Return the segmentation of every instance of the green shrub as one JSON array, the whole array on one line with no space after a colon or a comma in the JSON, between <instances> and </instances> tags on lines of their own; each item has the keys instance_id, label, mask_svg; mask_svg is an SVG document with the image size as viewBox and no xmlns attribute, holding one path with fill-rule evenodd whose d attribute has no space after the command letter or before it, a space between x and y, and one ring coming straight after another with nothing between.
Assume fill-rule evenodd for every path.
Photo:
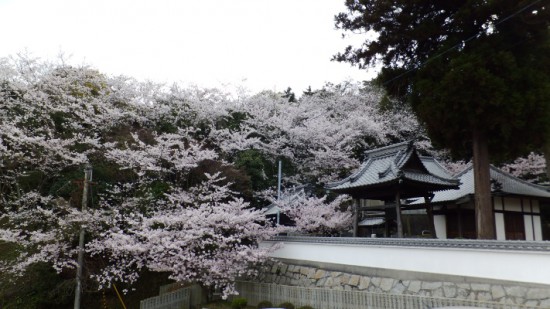
<instances>
[{"instance_id":1,"label":"green shrub","mask_svg":"<svg viewBox=\"0 0 550 309\"><path fill-rule=\"evenodd\" d=\"M258 309L266 308L270 308L274 306L273 305L270 301L262 301L258 303L257 306Z\"/></svg>"},{"instance_id":2,"label":"green shrub","mask_svg":"<svg viewBox=\"0 0 550 309\"><path fill-rule=\"evenodd\" d=\"M236 297L238 298L234 298L231 303L231 308L234 309L242 309L246 307L247 303L248 303L246 298L240 297Z\"/></svg>"},{"instance_id":3,"label":"green shrub","mask_svg":"<svg viewBox=\"0 0 550 309\"><path fill-rule=\"evenodd\" d=\"M304 305L306 306L302 306L297 309L314 309L314 308L308 305Z\"/></svg>"},{"instance_id":4,"label":"green shrub","mask_svg":"<svg viewBox=\"0 0 550 309\"><path fill-rule=\"evenodd\" d=\"M284 302L278 305L280 306L277 307L288 309L295 309L295 307L292 303L288 302Z\"/></svg>"}]
</instances>

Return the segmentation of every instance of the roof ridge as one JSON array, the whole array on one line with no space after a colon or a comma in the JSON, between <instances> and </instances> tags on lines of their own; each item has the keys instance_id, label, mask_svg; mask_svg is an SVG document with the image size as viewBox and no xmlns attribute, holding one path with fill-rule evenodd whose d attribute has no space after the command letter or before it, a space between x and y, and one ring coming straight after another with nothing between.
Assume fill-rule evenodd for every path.
<instances>
[{"instance_id":1,"label":"roof ridge","mask_svg":"<svg viewBox=\"0 0 550 309\"><path fill-rule=\"evenodd\" d=\"M411 144L414 141L410 140L409 141L401 142L402 143L393 144L382 147L369 150L365 151L365 155L368 156L379 153L384 153L389 151L390 150L398 149L404 146Z\"/></svg>"},{"instance_id":2,"label":"roof ridge","mask_svg":"<svg viewBox=\"0 0 550 309\"><path fill-rule=\"evenodd\" d=\"M433 177L443 181L447 181L456 182L457 185L460 185L461 183L459 179L456 179L452 177L448 178L445 178L432 173L429 173L429 175ZM420 173L413 171L405 171L405 173L423 174L424 173Z\"/></svg>"},{"instance_id":3,"label":"roof ridge","mask_svg":"<svg viewBox=\"0 0 550 309\"><path fill-rule=\"evenodd\" d=\"M550 192L546 187L532 183L529 182L515 176L509 173L504 171L497 167L491 164L490 169L494 170L494 171L510 178L521 183L546 192Z\"/></svg>"},{"instance_id":4,"label":"roof ridge","mask_svg":"<svg viewBox=\"0 0 550 309\"><path fill-rule=\"evenodd\" d=\"M473 169L473 165L472 163L468 163L468 165L465 169L460 172L453 175L451 176L454 178L458 178L462 176L468 172L469 171Z\"/></svg>"},{"instance_id":5,"label":"roof ridge","mask_svg":"<svg viewBox=\"0 0 550 309\"><path fill-rule=\"evenodd\" d=\"M424 162L422 162L423 159L428 159L432 161L446 173L449 177L453 178L454 175L434 157L432 156L428 156L418 155L420 160L421 160L422 164L424 164Z\"/></svg>"},{"instance_id":6,"label":"roof ridge","mask_svg":"<svg viewBox=\"0 0 550 309\"><path fill-rule=\"evenodd\" d=\"M360 165L352 174L340 180L334 181L326 184L325 186L328 188L337 186L344 183L349 180L355 181L353 180L363 174L368 164L372 163L372 161L369 157L365 162Z\"/></svg>"}]
</instances>

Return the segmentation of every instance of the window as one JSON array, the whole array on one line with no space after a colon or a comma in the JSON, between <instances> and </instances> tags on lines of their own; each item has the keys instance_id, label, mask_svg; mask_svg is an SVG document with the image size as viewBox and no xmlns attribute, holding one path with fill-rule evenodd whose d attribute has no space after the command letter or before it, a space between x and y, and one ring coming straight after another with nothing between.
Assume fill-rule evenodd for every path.
<instances>
[{"instance_id":1,"label":"window","mask_svg":"<svg viewBox=\"0 0 550 309\"><path fill-rule=\"evenodd\" d=\"M476 238L475 215L474 211L469 209L457 209L451 210L446 214L447 238L461 238L474 239Z\"/></svg>"},{"instance_id":2,"label":"window","mask_svg":"<svg viewBox=\"0 0 550 309\"><path fill-rule=\"evenodd\" d=\"M505 230L505 234L506 240L526 240L525 234L524 217L522 213L512 212L505 212L504 215Z\"/></svg>"}]
</instances>

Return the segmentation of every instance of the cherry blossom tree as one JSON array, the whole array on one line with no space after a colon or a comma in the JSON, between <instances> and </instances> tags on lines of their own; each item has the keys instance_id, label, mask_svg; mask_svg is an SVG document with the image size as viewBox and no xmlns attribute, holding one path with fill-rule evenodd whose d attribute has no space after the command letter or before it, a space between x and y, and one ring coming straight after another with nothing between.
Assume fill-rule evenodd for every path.
<instances>
[{"instance_id":1,"label":"cherry blossom tree","mask_svg":"<svg viewBox=\"0 0 550 309\"><path fill-rule=\"evenodd\" d=\"M274 189L277 160L284 160L288 172L283 176L287 184L313 183L319 187L348 173L359 166L364 150L422 135L420 126L410 111L389 101L382 92L371 86L354 83L330 85L290 102L280 94L268 91L253 95L242 92L236 98L227 91L142 83L125 76L108 77L90 68L42 63L36 59L0 60L0 240L15 244L16 258L0 265L3 271L21 274L23 270L36 261L48 262L58 271L71 271L75 266L77 232L84 223L89 237L85 247L88 259L102 262L88 272L102 287L117 282L135 283L143 270L168 272L174 280L199 282L206 286L220 289L227 295L235 292L232 283L237 277L254 273L252 266L266 260L268 250L257 245L278 231L270 226L259 211L260 203L243 200L245 188L237 190L225 167L243 172L260 198L265 189ZM327 197L303 196L291 201L278 201L300 232L327 235L344 231L350 226L351 216L344 196L331 200ZM94 165L94 182L92 200L87 211L80 211L81 191L73 182L82 177L82 166L87 163ZM518 175L536 175L543 168L536 154L509 165L509 171Z\"/></svg>"},{"instance_id":2,"label":"cherry blossom tree","mask_svg":"<svg viewBox=\"0 0 550 309\"><path fill-rule=\"evenodd\" d=\"M104 237L93 240L87 248L92 255L109 253L112 263L97 277L102 284L108 284L113 281L132 281L138 278L137 271L144 267L154 271L169 272L172 279L181 282L199 282L206 286L222 290L224 296L235 294L234 281L239 277L255 274L256 268L251 267L267 259L270 248L258 248L258 242L271 237L277 233L277 229L269 228L264 224L265 218L259 210L253 210L230 190L228 184L221 185L222 178L218 175L207 175L206 181L188 190L177 189L167 195L167 202L155 204L155 211L149 215L121 216L119 211L114 217L119 230L104 232Z\"/></svg>"},{"instance_id":3,"label":"cherry blossom tree","mask_svg":"<svg viewBox=\"0 0 550 309\"><path fill-rule=\"evenodd\" d=\"M224 128L211 137L224 153L230 154L252 148L260 150L271 158L286 157L297 166L298 181L318 181L322 183L333 180L343 172L358 167L363 150L414 135L418 128L418 124L412 114L405 110L382 110L379 103L384 99L383 93L372 86L363 86L356 83L346 83L342 85L329 85L324 89L312 95L304 96L297 102L290 102L279 94L265 92L255 95L232 107L233 111L238 112L245 116L238 130Z\"/></svg>"},{"instance_id":4,"label":"cherry blossom tree","mask_svg":"<svg viewBox=\"0 0 550 309\"><path fill-rule=\"evenodd\" d=\"M282 213L289 217L295 223L295 231L303 233L326 236L329 235L338 235L351 229L352 223L352 212L350 208L350 198L346 195L339 195L329 203L327 196L320 197L312 196L307 196L303 191L292 194L285 194L286 197L272 202L280 208Z\"/></svg>"},{"instance_id":5,"label":"cherry blossom tree","mask_svg":"<svg viewBox=\"0 0 550 309\"><path fill-rule=\"evenodd\" d=\"M504 165L502 167L503 170L515 176L523 179L530 182L536 183L540 183L548 180L546 177L546 161L544 156L542 155L531 152L528 156L518 158L512 162Z\"/></svg>"},{"instance_id":6,"label":"cherry blossom tree","mask_svg":"<svg viewBox=\"0 0 550 309\"><path fill-rule=\"evenodd\" d=\"M112 282L135 282L142 268L171 272L175 280L191 280L222 289L227 293L234 292L231 282L237 276L250 272L247 267L266 258L266 249L258 249L258 241L273 234L271 226L262 226L263 216L238 197L238 193L229 190L230 183L218 184L222 179L220 175L210 177L189 188L188 175L201 161L218 159L218 154L201 141L214 123L211 116L200 102L217 100L220 105L223 95L187 95L184 100L166 103L170 97L163 88L148 84L138 85L131 79L122 77L110 79L92 70L59 66L36 69L25 64L1 71L4 77L1 90L0 124L2 131L0 142L2 198L0 236L2 240L16 244L17 258L2 265L2 270L18 274L35 261L48 262L58 271L74 268L76 251L74 244L78 229L84 224L91 241L86 244L86 250L92 258L101 259L107 264L91 273L103 286ZM72 181L68 174L74 174L87 161L112 177L100 176L98 186L104 188L87 212L81 212L77 198L59 195ZM40 183L24 188L20 186L23 176L40 172ZM187 259L179 260L164 254L175 248ZM177 120L175 128L162 126L173 119ZM196 233L194 240L185 240L191 233Z\"/></svg>"}]
</instances>

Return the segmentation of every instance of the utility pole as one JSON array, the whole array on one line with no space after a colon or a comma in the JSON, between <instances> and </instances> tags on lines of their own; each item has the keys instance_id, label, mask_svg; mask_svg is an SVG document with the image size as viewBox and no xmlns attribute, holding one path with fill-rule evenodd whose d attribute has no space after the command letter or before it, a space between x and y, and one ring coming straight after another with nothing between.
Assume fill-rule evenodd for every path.
<instances>
[{"instance_id":1,"label":"utility pole","mask_svg":"<svg viewBox=\"0 0 550 309\"><path fill-rule=\"evenodd\" d=\"M278 165L278 179L277 196L277 200L279 201L281 197L281 187L282 169L282 162L283 161L279 160ZM280 223L280 209L278 209L277 212L277 216L276 221L277 219L277 225L281 224Z\"/></svg>"},{"instance_id":2,"label":"utility pole","mask_svg":"<svg viewBox=\"0 0 550 309\"><path fill-rule=\"evenodd\" d=\"M83 262L84 246L85 228L85 224L82 222L80 230L79 243L78 254L77 267L76 284L74 305L74 309L80 309L81 298L82 290L82 270ZM83 214L86 211L87 207L88 188L90 183L92 179L92 166L89 164L87 164L84 171L85 173L83 184L82 199L82 203L81 210Z\"/></svg>"}]
</instances>

